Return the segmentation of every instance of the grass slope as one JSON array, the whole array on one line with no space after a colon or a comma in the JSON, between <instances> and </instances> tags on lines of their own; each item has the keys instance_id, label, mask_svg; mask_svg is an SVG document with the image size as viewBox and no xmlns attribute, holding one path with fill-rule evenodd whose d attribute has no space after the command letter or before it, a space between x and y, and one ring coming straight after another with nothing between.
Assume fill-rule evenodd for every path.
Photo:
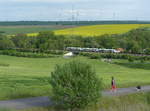
<instances>
[{"instance_id":1,"label":"grass slope","mask_svg":"<svg viewBox=\"0 0 150 111\"><path fill-rule=\"evenodd\" d=\"M150 69L146 67L150 67L150 63L149 62L145 63L141 63L137 62L133 63L128 63L128 61L124 60L114 60L114 63L109 63L103 62L99 60L93 60L83 57L78 57L70 59L65 59L60 57L58 58L28 58L16 57L6 56L0 55L0 100L26 97L35 96L41 96L51 94L51 87L49 84L49 80L51 71L53 71L56 64L61 64L65 63L74 59L83 61L84 62L91 64L93 68L95 68L97 74L102 78L106 88L110 87L111 76L115 76L115 77L117 81L117 86L120 87L136 86L138 84L137 83L142 85L149 84L150 84ZM138 68L139 65L143 67Z\"/></svg>"},{"instance_id":2,"label":"grass slope","mask_svg":"<svg viewBox=\"0 0 150 111\"><path fill-rule=\"evenodd\" d=\"M99 25L87 26L83 26L75 28L71 28L62 30L59 30L55 31L55 34L60 35L74 35L89 36L95 36L107 34L121 34L129 31L130 30L135 29L141 27L150 27L150 24L118 24L114 25L115 24L111 25Z\"/></svg>"}]
</instances>

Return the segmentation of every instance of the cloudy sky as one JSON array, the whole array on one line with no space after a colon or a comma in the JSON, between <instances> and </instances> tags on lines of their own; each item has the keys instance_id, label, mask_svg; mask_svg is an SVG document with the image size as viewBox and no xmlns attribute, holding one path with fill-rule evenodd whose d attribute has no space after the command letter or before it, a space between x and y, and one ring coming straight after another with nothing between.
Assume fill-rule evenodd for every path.
<instances>
[{"instance_id":1,"label":"cloudy sky","mask_svg":"<svg viewBox=\"0 0 150 111\"><path fill-rule=\"evenodd\" d=\"M31 20L36 20L40 21L42 20L46 21L55 20L106 20L150 20L150 0L0 0L0 21L10 21Z\"/></svg>"}]
</instances>

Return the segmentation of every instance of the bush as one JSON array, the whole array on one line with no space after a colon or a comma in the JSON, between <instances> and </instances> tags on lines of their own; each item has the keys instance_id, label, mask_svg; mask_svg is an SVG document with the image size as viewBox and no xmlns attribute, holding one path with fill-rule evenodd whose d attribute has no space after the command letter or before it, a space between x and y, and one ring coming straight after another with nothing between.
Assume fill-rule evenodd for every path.
<instances>
[{"instance_id":1,"label":"bush","mask_svg":"<svg viewBox=\"0 0 150 111\"><path fill-rule=\"evenodd\" d=\"M79 54L82 56L84 56L88 57L92 59L98 59L102 58L113 59L126 59L130 62L134 62L134 60L140 60L142 63L146 61L150 60L150 56L143 55L145 56L135 55L124 54L110 53L96 53L92 52L94 53L90 52L80 52Z\"/></svg>"},{"instance_id":2,"label":"bush","mask_svg":"<svg viewBox=\"0 0 150 111\"><path fill-rule=\"evenodd\" d=\"M94 53L90 55L89 54L90 59L101 59L101 56L98 54L94 54Z\"/></svg>"},{"instance_id":3,"label":"bush","mask_svg":"<svg viewBox=\"0 0 150 111\"><path fill-rule=\"evenodd\" d=\"M135 59L133 58L135 57L129 56L128 59L129 62L134 62Z\"/></svg>"},{"instance_id":4,"label":"bush","mask_svg":"<svg viewBox=\"0 0 150 111\"><path fill-rule=\"evenodd\" d=\"M150 48L146 48L148 49L145 49L144 53L148 55L150 55Z\"/></svg>"},{"instance_id":5,"label":"bush","mask_svg":"<svg viewBox=\"0 0 150 111\"><path fill-rule=\"evenodd\" d=\"M44 58L55 57L55 55L47 54L43 53L39 53L25 52L19 52L15 50L0 50L0 54L3 55L7 55L11 56L22 57L35 58Z\"/></svg>"},{"instance_id":6,"label":"bush","mask_svg":"<svg viewBox=\"0 0 150 111\"><path fill-rule=\"evenodd\" d=\"M141 59L140 62L143 63L145 62L144 59Z\"/></svg>"},{"instance_id":7,"label":"bush","mask_svg":"<svg viewBox=\"0 0 150 111\"><path fill-rule=\"evenodd\" d=\"M48 51L44 51L44 53L51 54L59 55L63 55L64 51L62 50L63 51L59 50L46 50Z\"/></svg>"},{"instance_id":8,"label":"bush","mask_svg":"<svg viewBox=\"0 0 150 111\"><path fill-rule=\"evenodd\" d=\"M41 52L40 53L50 54L59 55L63 55L64 51L62 50L47 50L41 51L38 49L30 49L20 48L16 48L16 51L21 52L26 52L37 53Z\"/></svg>"},{"instance_id":9,"label":"bush","mask_svg":"<svg viewBox=\"0 0 150 111\"><path fill-rule=\"evenodd\" d=\"M141 63L142 63L146 62L147 58L146 57L142 57L140 58L139 58Z\"/></svg>"},{"instance_id":10,"label":"bush","mask_svg":"<svg viewBox=\"0 0 150 111\"><path fill-rule=\"evenodd\" d=\"M73 109L84 108L89 105L91 105L98 102L98 101L101 96L101 92L100 94L101 88L101 82L98 78L95 73L92 69L90 65L77 61L72 61L72 62L65 64L62 67L61 65L57 65L54 71L55 72L52 72L50 83L52 85L53 93L53 98L55 102L64 108L69 109L72 111Z\"/></svg>"}]
</instances>

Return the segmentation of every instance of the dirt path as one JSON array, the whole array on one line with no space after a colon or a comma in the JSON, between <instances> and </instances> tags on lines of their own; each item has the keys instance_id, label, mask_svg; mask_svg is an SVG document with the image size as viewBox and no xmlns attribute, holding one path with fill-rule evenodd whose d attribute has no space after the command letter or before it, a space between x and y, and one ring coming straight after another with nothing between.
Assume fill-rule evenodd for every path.
<instances>
[{"instance_id":1,"label":"dirt path","mask_svg":"<svg viewBox=\"0 0 150 111\"><path fill-rule=\"evenodd\" d=\"M0 101L0 108L4 108L17 109L24 109L36 107L44 107L49 106L53 104L51 100L52 99L48 99L50 98L45 96L43 97L38 97L23 99L10 100L4 101ZM130 94L137 93L137 91L135 87L132 87L128 88L119 88L116 93L109 91L103 91L102 94L104 96L116 96ZM150 86L143 86L141 91L139 92L146 92L150 91Z\"/></svg>"}]
</instances>

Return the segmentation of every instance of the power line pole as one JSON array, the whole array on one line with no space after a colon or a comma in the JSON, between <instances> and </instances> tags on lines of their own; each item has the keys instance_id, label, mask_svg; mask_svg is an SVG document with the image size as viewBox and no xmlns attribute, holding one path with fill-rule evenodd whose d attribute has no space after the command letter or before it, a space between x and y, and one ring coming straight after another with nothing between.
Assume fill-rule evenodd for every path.
<instances>
[{"instance_id":1,"label":"power line pole","mask_svg":"<svg viewBox=\"0 0 150 111\"><path fill-rule=\"evenodd\" d=\"M74 24L73 26L74 18L75 18L74 15L74 5L72 3L72 9L71 14L72 12L71 16L72 15L71 19L72 25L72 33L71 31L73 37L74 33L73 35L74 31L74 28L73 30Z\"/></svg>"}]
</instances>

